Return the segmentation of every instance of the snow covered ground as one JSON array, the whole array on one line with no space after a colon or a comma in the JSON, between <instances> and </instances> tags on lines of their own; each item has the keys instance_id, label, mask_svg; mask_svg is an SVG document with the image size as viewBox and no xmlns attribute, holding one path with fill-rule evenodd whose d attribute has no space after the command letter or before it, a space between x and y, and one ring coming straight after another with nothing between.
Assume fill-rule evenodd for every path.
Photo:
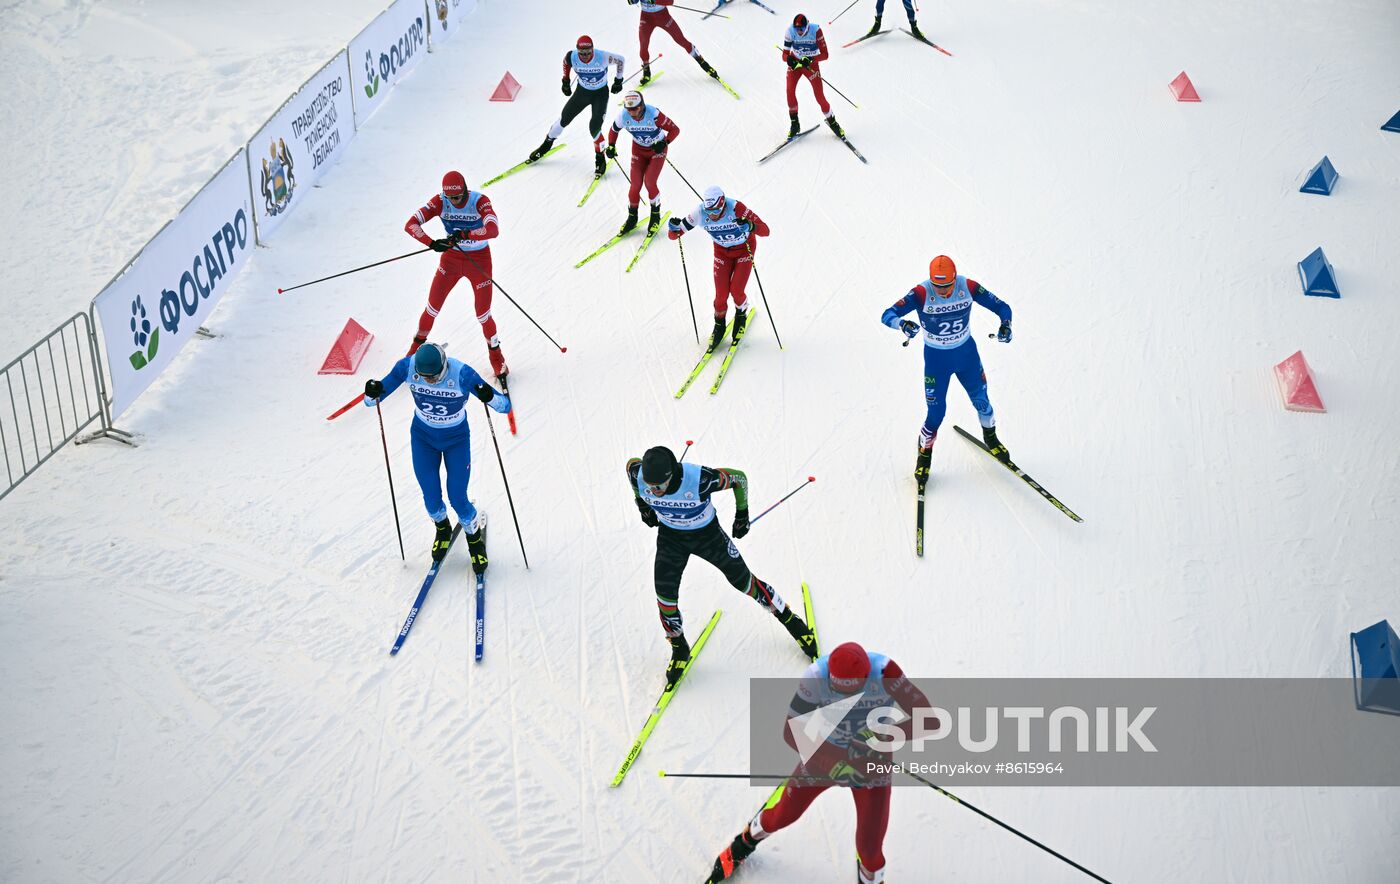
<instances>
[{"instance_id":1,"label":"snow covered ground","mask_svg":"<svg viewBox=\"0 0 1400 884\"><path fill-rule=\"evenodd\" d=\"M65 450L1 504L0 763L0 879L11 881L435 880L697 881L764 794L729 781L657 781L653 771L743 771L747 760L746 677L798 674L802 660L780 629L702 564L689 569L681 600L692 637L715 606L727 615L622 789L606 786L655 699L666 655L650 586L652 533L639 524L621 473L628 455L694 438L693 459L747 470L759 508L813 473L819 480L739 542L753 569L792 599L809 579L825 645L855 638L922 676L1343 676L1347 632L1400 613L1395 328L1400 327L1400 137L1377 129L1400 105L1400 12L1391 0L931 3L921 21L951 59L896 34L834 55L823 72L862 107L834 106L869 167L821 131L758 168L785 130L781 66L772 48L792 12L826 21L845 3L734 5L728 22L677 13L688 34L745 99L736 103L659 35L664 76L647 95L683 127L671 158L696 187L719 182L771 223L758 263L786 351L759 322L719 396L672 397L696 352L675 247L659 242L631 275L627 247L573 270L623 219L626 189L614 171L584 210L575 209L591 166L584 120L567 130L565 152L489 190L505 231L493 249L497 277L570 351L561 356L501 298L495 308L514 381L521 435L500 440L532 567L520 561L488 432L476 423L473 496L493 517L486 662L471 663L469 568L451 558L399 658L385 654L420 580L431 535L408 464L408 397L384 404L410 562L398 563L375 420L363 411L325 421L364 381L313 374L347 315L379 335L363 373L383 373L411 338L434 266L426 256L279 297L276 288L409 250L401 224L454 167L474 184L524 157L559 110L558 59L581 32L637 61L635 8L540 0L528 5L484 1L467 36L444 46L403 83L309 199L228 290L212 321L221 338L193 344L118 424L144 437L138 450L103 444ZM378 2L205 5L25 1L2 8L6 167L15 169L4 217L4 352L11 356L85 303L298 84L374 15ZM1399 875L1400 796L1395 789L968 789L965 797L1115 881L1391 882ZM1016 308L1014 344L989 343L990 313L976 325L1003 436L1018 460L1087 519L1073 525L946 430L935 451L925 560L911 553L913 447L923 410L920 356L876 320L943 252ZM1083 876L928 791L898 790L887 844L891 881L1068 882ZM838 795L762 847L744 876L755 881L849 880L854 816ZM1314 417L1281 411L1269 366L1302 347L1331 411ZM466 290L457 291L436 326L457 357L486 365ZM1338 270L1341 301L1302 298L1294 263L1321 244ZM1302 174L1326 153L1343 176L1331 198L1296 193ZM691 235L687 258L703 326L709 295L706 245ZM866 3L828 30L836 46L870 26ZM513 105L485 101L506 68L526 84ZM1184 67L1205 101L1176 104L1165 86ZM694 200L670 171L662 195L678 211ZM953 394L948 423L976 423L965 397ZM799 91L806 125L819 119L809 93Z\"/></svg>"}]
</instances>

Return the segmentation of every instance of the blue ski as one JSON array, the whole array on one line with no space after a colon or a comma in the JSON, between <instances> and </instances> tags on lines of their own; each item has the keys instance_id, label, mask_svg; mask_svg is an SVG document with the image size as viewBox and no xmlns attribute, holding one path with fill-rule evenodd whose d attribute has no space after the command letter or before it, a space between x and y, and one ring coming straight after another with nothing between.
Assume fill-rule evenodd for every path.
<instances>
[{"instance_id":1,"label":"blue ski","mask_svg":"<svg viewBox=\"0 0 1400 884\"><path fill-rule=\"evenodd\" d=\"M476 609L475 632L475 659L478 663L483 659L484 647L484 603L485 581L484 573L476 574Z\"/></svg>"},{"instance_id":2,"label":"blue ski","mask_svg":"<svg viewBox=\"0 0 1400 884\"><path fill-rule=\"evenodd\" d=\"M410 612L390 651L390 655L396 655L401 648L424 603L427 595L446 557L444 553L444 559L433 562L426 575ZM463 528L460 523L453 530L449 544L448 553Z\"/></svg>"}]
</instances>

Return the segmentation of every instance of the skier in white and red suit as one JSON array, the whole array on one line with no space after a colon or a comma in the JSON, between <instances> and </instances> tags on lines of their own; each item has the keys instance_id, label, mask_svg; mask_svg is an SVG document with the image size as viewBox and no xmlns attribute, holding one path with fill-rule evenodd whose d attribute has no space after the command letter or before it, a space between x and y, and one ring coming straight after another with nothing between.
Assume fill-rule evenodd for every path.
<instances>
[{"instance_id":1,"label":"skier in white and red suit","mask_svg":"<svg viewBox=\"0 0 1400 884\"><path fill-rule=\"evenodd\" d=\"M508 371L497 334L497 327L491 313L492 297L492 263L489 241L499 235L499 221L489 199L483 192L468 190L462 173L450 170L443 178L441 192L430 199L407 220L404 229L409 235L442 255L429 292L428 304L420 318L419 328L408 351L411 356L427 338L448 295L462 277L467 277L474 290L476 314L488 346L488 352L493 371L498 378L506 378ZM424 231L423 224L433 218L440 218L447 234L446 238L435 238Z\"/></svg>"},{"instance_id":2,"label":"skier in white and red suit","mask_svg":"<svg viewBox=\"0 0 1400 884\"><path fill-rule=\"evenodd\" d=\"M859 693L860 697L825 742L798 767L783 787L778 801L765 806L717 858L709 881L716 882L728 879L763 839L795 822L821 793L834 785L849 786L856 808L857 881L863 884L881 884L885 879L884 837L887 829L892 786L889 773L869 773L866 764L879 754L867 748L858 729L872 709L897 705L911 716L901 727L907 739L912 737L918 710L926 710L931 706L922 691L905 677L897 663L882 654L871 652L850 641L808 665L789 708L788 721ZM785 722L783 737L791 747L798 749L789 727ZM923 727L937 729L938 725L925 717Z\"/></svg>"},{"instance_id":3,"label":"skier in white and red suit","mask_svg":"<svg viewBox=\"0 0 1400 884\"><path fill-rule=\"evenodd\" d=\"M652 78L649 65L650 59L649 48L652 32L659 27L671 36L678 46L690 54L705 73L719 80L719 74L700 54L697 48L686 37L667 7L675 5L675 0L628 0L629 5L640 5L639 43L642 72L641 84L646 85Z\"/></svg>"},{"instance_id":4,"label":"skier in white and red suit","mask_svg":"<svg viewBox=\"0 0 1400 884\"><path fill-rule=\"evenodd\" d=\"M628 217L618 234L625 234L637 226L639 205L642 188L645 183L650 203L650 216L646 232L652 235L660 225L661 214L660 205L659 176L665 164L667 147L679 137L681 128L655 106L647 104L641 92L633 90L624 95L624 110L618 114L609 131L605 153L608 158L615 158L617 154L616 143L620 132L624 129L632 136Z\"/></svg>"}]
</instances>

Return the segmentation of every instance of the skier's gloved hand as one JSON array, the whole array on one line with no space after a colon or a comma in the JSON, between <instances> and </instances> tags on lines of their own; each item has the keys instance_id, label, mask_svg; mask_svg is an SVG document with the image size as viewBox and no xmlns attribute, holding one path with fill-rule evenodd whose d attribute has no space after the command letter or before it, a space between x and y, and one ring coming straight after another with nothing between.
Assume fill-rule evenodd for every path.
<instances>
[{"instance_id":1,"label":"skier's gloved hand","mask_svg":"<svg viewBox=\"0 0 1400 884\"><path fill-rule=\"evenodd\" d=\"M617 157L617 150L615 144L610 144L605 148L604 152L607 158L614 159Z\"/></svg>"},{"instance_id":2,"label":"skier's gloved hand","mask_svg":"<svg viewBox=\"0 0 1400 884\"><path fill-rule=\"evenodd\" d=\"M572 93L570 78L566 76L567 77L562 78L561 85L561 89L564 95L570 96Z\"/></svg>"},{"instance_id":3,"label":"skier's gloved hand","mask_svg":"<svg viewBox=\"0 0 1400 884\"><path fill-rule=\"evenodd\" d=\"M456 241L453 237L435 239L430 243L430 248L436 252L443 253L449 251L454 247Z\"/></svg>"},{"instance_id":4,"label":"skier's gloved hand","mask_svg":"<svg viewBox=\"0 0 1400 884\"><path fill-rule=\"evenodd\" d=\"M617 94L621 92L623 84L623 78L619 76L614 78L611 88L612 94Z\"/></svg>"},{"instance_id":5,"label":"skier's gloved hand","mask_svg":"<svg viewBox=\"0 0 1400 884\"><path fill-rule=\"evenodd\" d=\"M786 63L789 68L794 70L798 68L798 60L796 56L789 55L786 59Z\"/></svg>"},{"instance_id":6,"label":"skier's gloved hand","mask_svg":"<svg viewBox=\"0 0 1400 884\"><path fill-rule=\"evenodd\" d=\"M641 1L639 0L627 0L628 4L631 5L636 5Z\"/></svg>"},{"instance_id":7,"label":"skier's gloved hand","mask_svg":"<svg viewBox=\"0 0 1400 884\"><path fill-rule=\"evenodd\" d=\"M671 217L668 222L668 238L674 240L678 240L685 232L684 228L679 218Z\"/></svg>"},{"instance_id":8,"label":"skier's gloved hand","mask_svg":"<svg viewBox=\"0 0 1400 884\"><path fill-rule=\"evenodd\" d=\"M667 139L663 137L653 144L651 148L657 155L664 155L667 149L668 144Z\"/></svg>"},{"instance_id":9,"label":"skier's gloved hand","mask_svg":"<svg viewBox=\"0 0 1400 884\"><path fill-rule=\"evenodd\" d=\"M1010 343L1012 339L1012 329L1010 320L1002 321L996 336L998 341L1004 343Z\"/></svg>"},{"instance_id":10,"label":"skier's gloved hand","mask_svg":"<svg viewBox=\"0 0 1400 884\"><path fill-rule=\"evenodd\" d=\"M510 412L512 407L509 397L503 394L497 394L487 403L490 408L501 414L506 414Z\"/></svg>"},{"instance_id":11,"label":"skier's gloved hand","mask_svg":"<svg viewBox=\"0 0 1400 884\"><path fill-rule=\"evenodd\" d=\"M364 397L367 402L378 400L384 395L384 388L382 382L378 379L370 379L365 382Z\"/></svg>"},{"instance_id":12,"label":"skier's gloved hand","mask_svg":"<svg viewBox=\"0 0 1400 884\"><path fill-rule=\"evenodd\" d=\"M749 514L747 509L737 509L732 529L732 536L736 539L743 538L749 532L750 526Z\"/></svg>"},{"instance_id":13,"label":"skier's gloved hand","mask_svg":"<svg viewBox=\"0 0 1400 884\"><path fill-rule=\"evenodd\" d=\"M810 60L806 58L798 58L794 67L797 70L805 70L810 64Z\"/></svg>"},{"instance_id":14,"label":"skier's gloved hand","mask_svg":"<svg viewBox=\"0 0 1400 884\"><path fill-rule=\"evenodd\" d=\"M635 498L636 503L642 520L647 527L657 527L659 523L656 513L647 503L639 498Z\"/></svg>"},{"instance_id":15,"label":"skier's gloved hand","mask_svg":"<svg viewBox=\"0 0 1400 884\"><path fill-rule=\"evenodd\" d=\"M867 778L863 770L859 769L847 761L843 760L836 763L831 769L828 775L830 779L841 785L857 788L865 785Z\"/></svg>"},{"instance_id":16,"label":"skier's gloved hand","mask_svg":"<svg viewBox=\"0 0 1400 884\"><path fill-rule=\"evenodd\" d=\"M919 324L914 321L905 319L900 322L898 330L905 334L907 338L912 339L918 335L920 328Z\"/></svg>"}]
</instances>

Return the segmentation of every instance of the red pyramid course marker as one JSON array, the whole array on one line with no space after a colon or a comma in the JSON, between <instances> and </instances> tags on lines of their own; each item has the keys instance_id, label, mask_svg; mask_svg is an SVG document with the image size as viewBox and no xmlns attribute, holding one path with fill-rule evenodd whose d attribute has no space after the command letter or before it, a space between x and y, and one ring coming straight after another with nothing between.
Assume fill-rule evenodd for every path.
<instances>
[{"instance_id":1,"label":"red pyramid course marker","mask_svg":"<svg viewBox=\"0 0 1400 884\"><path fill-rule=\"evenodd\" d=\"M507 102L514 101L522 86L508 70L491 96L489 101L498 102Z\"/></svg>"},{"instance_id":2,"label":"red pyramid course marker","mask_svg":"<svg viewBox=\"0 0 1400 884\"><path fill-rule=\"evenodd\" d=\"M317 373L322 375L329 374L347 375L355 373L374 338L372 334L351 318L332 347L322 366Z\"/></svg>"},{"instance_id":3,"label":"red pyramid course marker","mask_svg":"<svg viewBox=\"0 0 1400 884\"><path fill-rule=\"evenodd\" d=\"M1200 102L1201 100L1193 84L1184 70L1170 83L1170 88L1173 94L1179 102Z\"/></svg>"},{"instance_id":4,"label":"red pyramid course marker","mask_svg":"<svg viewBox=\"0 0 1400 884\"><path fill-rule=\"evenodd\" d=\"M1325 413L1326 409L1314 382L1309 366L1300 350L1273 367L1285 410L1314 413Z\"/></svg>"}]
</instances>

